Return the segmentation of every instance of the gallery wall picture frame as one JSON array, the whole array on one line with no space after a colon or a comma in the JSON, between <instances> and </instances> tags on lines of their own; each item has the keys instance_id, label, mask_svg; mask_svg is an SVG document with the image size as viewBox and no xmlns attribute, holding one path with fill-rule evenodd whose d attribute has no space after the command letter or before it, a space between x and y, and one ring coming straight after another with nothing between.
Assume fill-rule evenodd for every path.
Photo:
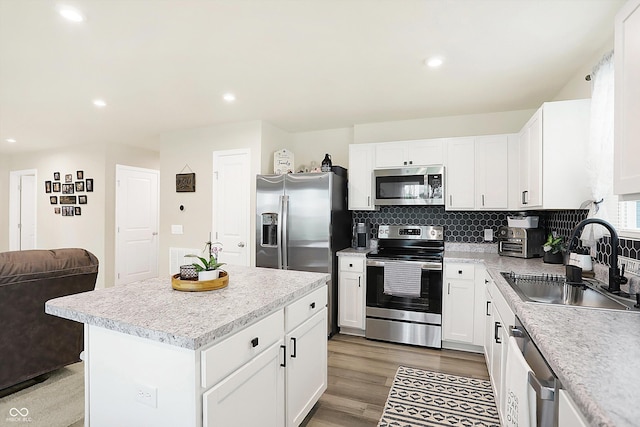
<instances>
[{"instance_id":1,"label":"gallery wall picture frame","mask_svg":"<svg viewBox=\"0 0 640 427\"><path fill-rule=\"evenodd\" d=\"M54 210L54 214L60 214L61 212L61 208L59 207L55 207Z\"/></svg>"},{"instance_id":2,"label":"gallery wall picture frame","mask_svg":"<svg viewBox=\"0 0 640 427\"><path fill-rule=\"evenodd\" d=\"M75 184L75 191L78 192L84 192L85 190L85 186L84 181L76 181Z\"/></svg>"},{"instance_id":3,"label":"gallery wall picture frame","mask_svg":"<svg viewBox=\"0 0 640 427\"><path fill-rule=\"evenodd\" d=\"M82 170L78 170L76 173L76 179L79 180L83 180L84 178L84 172Z\"/></svg>"},{"instance_id":4,"label":"gallery wall picture frame","mask_svg":"<svg viewBox=\"0 0 640 427\"><path fill-rule=\"evenodd\" d=\"M176 192L195 192L196 180L196 173L180 173L176 175Z\"/></svg>"},{"instance_id":5,"label":"gallery wall picture frame","mask_svg":"<svg viewBox=\"0 0 640 427\"><path fill-rule=\"evenodd\" d=\"M65 174L65 183L72 183L73 181L73 175L71 174Z\"/></svg>"},{"instance_id":6,"label":"gallery wall picture frame","mask_svg":"<svg viewBox=\"0 0 640 427\"><path fill-rule=\"evenodd\" d=\"M45 181L45 192L47 193L51 193L52 191L52 181Z\"/></svg>"},{"instance_id":7,"label":"gallery wall picture frame","mask_svg":"<svg viewBox=\"0 0 640 427\"><path fill-rule=\"evenodd\" d=\"M76 216L80 216L81 214L81 207L77 206L75 206L74 209L74 215Z\"/></svg>"},{"instance_id":8,"label":"gallery wall picture frame","mask_svg":"<svg viewBox=\"0 0 640 427\"><path fill-rule=\"evenodd\" d=\"M59 198L59 200L60 204L65 205L74 205L77 203L77 199L76 196L65 196L61 195Z\"/></svg>"},{"instance_id":9,"label":"gallery wall picture frame","mask_svg":"<svg viewBox=\"0 0 640 427\"><path fill-rule=\"evenodd\" d=\"M93 178L87 178L85 181L85 190L88 192L93 192L93 186L94 182Z\"/></svg>"},{"instance_id":10,"label":"gallery wall picture frame","mask_svg":"<svg viewBox=\"0 0 640 427\"><path fill-rule=\"evenodd\" d=\"M62 216L74 216L74 206L62 206Z\"/></svg>"},{"instance_id":11,"label":"gallery wall picture frame","mask_svg":"<svg viewBox=\"0 0 640 427\"><path fill-rule=\"evenodd\" d=\"M62 194L74 194L74 188L75 188L73 184L62 184Z\"/></svg>"},{"instance_id":12,"label":"gallery wall picture frame","mask_svg":"<svg viewBox=\"0 0 640 427\"><path fill-rule=\"evenodd\" d=\"M81 204L87 204L87 196L85 195L79 195L78 198L78 203Z\"/></svg>"},{"instance_id":13,"label":"gallery wall picture frame","mask_svg":"<svg viewBox=\"0 0 640 427\"><path fill-rule=\"evenodd\" d=\"M54 175L54 180L56 181L60 181L60 172L54 172L53 177Z\"/></svg>"},{"instance_id":14,"label":"gallery wall picture frame","mask_svg":"<svg viewBox=\"0 0 640 427\"><path fill-rule=\"evenodd\" d=\"M58 200L57 196L50 196L50 204L54 205L58 204Z\"/></svg>"},{"instance_id":15,"label":"gallery wall picture frame","mask_svg":"<svg viewBox=\"0 0 640 427\"><path fill-rule=\"evenodd\" d=\"M55 192L61 192L61 183L59 182L55 182L55 180L52 184L52 191Z\"/></svg>"}]
</instances>

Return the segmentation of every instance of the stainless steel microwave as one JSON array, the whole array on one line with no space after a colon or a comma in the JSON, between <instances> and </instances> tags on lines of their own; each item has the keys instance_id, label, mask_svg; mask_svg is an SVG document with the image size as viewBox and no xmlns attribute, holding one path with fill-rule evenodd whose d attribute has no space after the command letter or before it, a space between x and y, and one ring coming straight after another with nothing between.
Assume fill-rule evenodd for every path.
<instances>
[{"instance_id":1,"label":"stainless steel microwave","mask_svg":"<svg viewBox=\"0 0 640 427\"><path fill-rule=\"evenodd\" d=\"M399 169L374 169L375 205L445 205L444 170L444 165L431 165L432 166L397 168Z\"/></svg>"}]
</instances>

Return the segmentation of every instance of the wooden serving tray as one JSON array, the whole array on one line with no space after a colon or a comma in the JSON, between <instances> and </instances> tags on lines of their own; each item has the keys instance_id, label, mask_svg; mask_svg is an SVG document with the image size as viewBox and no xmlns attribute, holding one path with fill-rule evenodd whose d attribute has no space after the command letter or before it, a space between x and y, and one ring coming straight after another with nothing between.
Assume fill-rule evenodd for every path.
<instances>
[{"instance_id":1,"label":"wooden serving tray","mask_svg":"<svg viewBox=\"0 0 640 427\"><path fill-rule=\"evenodd\" d=\"M171 280L172 288L179 291L188 291L192 292L205 291L220 289L227 287L229 280L229 274L225 271L221 270L218 279L206 281L180 280L180 274L173 275Z\"/></svg>"}]
</instances>

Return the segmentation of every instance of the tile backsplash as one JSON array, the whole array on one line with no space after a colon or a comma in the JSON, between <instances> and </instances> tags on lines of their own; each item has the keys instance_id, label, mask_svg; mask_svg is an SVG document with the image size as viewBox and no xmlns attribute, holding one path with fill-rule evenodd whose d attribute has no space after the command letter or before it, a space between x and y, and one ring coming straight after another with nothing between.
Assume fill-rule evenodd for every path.
<instances>
[{"instance_id":1,"label":"tile backsplash","mask_svg":"<svg viewBox=\"0 0 640 427\"><path fill-rule=\"evenodd\" d=\"M485 243L483 239L484 229L491 228L496 233L498 226L507 225L507 215L516 215L516 212L476 211L445 211L443 206L410 207L400 206L386 206L377 211L353 211L353 223L367 221L371 227L371 237L375 238L377 234L377 227L382 224L409 225L441 225L445 227L445 241L463 243ZM577 223L586 217L587 211L581 210L567 210L561 211L528 212L532 215L540 216L539 227L547 228L566 238L570 235L573 228Z\"/></svg>"},{"instance_id":2,"label":"tile backsplash","mask_svg":"<svg viewBox=\"0 0 640 427\"><path fill-rule=\"evenodd\" d=\"M495 234L498 227L507 224L507 216L516 214L516 212L474 211L445 211L443 206L412 207L398 206L381 207L379 211L353 211L353 223L366 221L371 225L371 238L377 237L377 229L380 224L437 225L443 225L445 229L445 241L461 243L485 243L483 237L485 228L492 228ZM538 215L540 219L539 226L553 232L557 235L562 236L567 241L576 225L587 217L587 210L562 210L552 211L527 212L531 215ZM635 259L640 259L640 240L621 238L619 243L619 255ZM608 264L611 251L611 239L606 237L597 243L597 254L596 259L599 263Z\"/></svg>"}]
</instances>

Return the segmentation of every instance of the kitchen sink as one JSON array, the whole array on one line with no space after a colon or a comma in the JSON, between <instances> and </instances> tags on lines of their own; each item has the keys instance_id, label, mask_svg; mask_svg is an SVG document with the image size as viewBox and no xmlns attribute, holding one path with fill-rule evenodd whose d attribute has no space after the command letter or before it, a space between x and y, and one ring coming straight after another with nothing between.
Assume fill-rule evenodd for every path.
<instances>
[{"instance_id":1,"label":"kitchen sink","mask_svg":"<svg viewBox=\"0 0 640 427\"><path fill-rule=\"evenodd\" d=\"M502 272L503 277L520 297L525 302L572 306L581 307L620 310L633 310L633 301L625 302L622 298L618 299L606 295L595 286L586 282L575 284L567 283L564 276L558 275L526 275L506 272Z\"/></svg>"}]
</instances>

